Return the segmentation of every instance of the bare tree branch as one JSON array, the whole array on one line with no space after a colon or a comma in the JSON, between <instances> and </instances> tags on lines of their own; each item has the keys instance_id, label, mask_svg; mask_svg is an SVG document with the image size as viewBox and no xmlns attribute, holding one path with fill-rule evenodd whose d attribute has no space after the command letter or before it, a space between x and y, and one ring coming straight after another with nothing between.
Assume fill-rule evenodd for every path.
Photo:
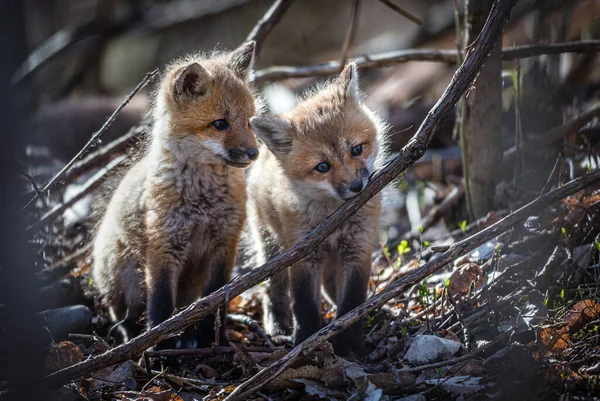
<instances>
[{"instance_id":1,"label":"bare tree branch","mask_svg":"<svg viewBox=\"0 0 600 401\"><path fill-rule=\"evenodd\" d=\"M340 66L343 68L348 58L349 49L354 41L360 6L360 0L354 0L352 7L352 11L351 22L348 28L342 49L340 61Z\"/></svg>"},{"instance_id":2,"label":"bare tree branch","mask_svg":"<svg viewBox=\"0 0 600 401\"><path fill-rule=\"evenodd\" d=\"M410 49L367 55L351 59L356 62L359 69L368 69L389 67L402 63L413 61L441 62L451 64L457 64L457 54L456 50L438 49ZM544 45L528 45L504 48L502 56L504 60L512 60L522 58L534 57L547 54L574 53L592 53L600 50L600 40L588 40ZM271 82L291 78L299 78L334 75L340 70L340 62L335 60L320 64L305 66L275 66L256 71L255 81L262 83Z\"/></svg>"},{"instance_id":3,"label":"bare tree branch","mask_svg":"<svg viewBox=\"0 0 600 401\"><path fill-rule=\"evenodd\" d=\"M89 149L95 145L100 137L110 126L120 112L143 87L158 74L159 70L157 69L148 73L144 78L134 89L119 106L107 120L103 126L99 130L95 132L87 143L67 165L55 176L47 183L41 191L42 195L55 185L66 173ZM26 207L36 200L38 197L38 193L24 206Z\"/></svg>"},{"instance_id":4,"label":"bare tree branch","mask_svg":"<svg viewBox=\"0 0 600 401\"><path fill-rule=\"evenodd\" d=\"M233 280L221 289L198 300L182 311L137 337L102 354L47 376L45 384L52 388L111 365L127 360L141 353L151 346L184 328L193 324L216 309L227 305L228 300L253 287L273 275L305 258L343 222L407 168L423 155L436 129L452 109L458 100L472 83L481 69L496 39L501 33L510 11L516 0L500 0L492 11L483 32L460 68L456 71L450 84L440 99L428 114L417 132L396 158L376 174L364 190L351 200L344 203L331 215L291 248L273 258L268 262L244 275Z\"/></svg>"},{"instance_id":5,"label":"bare tree branch","mask_svg":"<svg viewBox=\"0 0 600 401\"><path fill-rule=\"evenodd\" d=\"M256 43L255 60L259 59L260 54L264 41L273 28L277 25L285 13L294 1L292 0L276 0L254 27L247 37L246 41L254 40Z\"/></svg>"},{"instance_id":6,"label":"bare tree branch","mask_svg":"<svg viewBox=\"0 0 600 401\"><path fill-rule=\"evenodd\" d=\"M379 0L380 2L386 6L391 9L418 25L419 25L423 24L421 20L410 13L391 2L392 1L386 0Z\"/></svg>"}]
</instances>

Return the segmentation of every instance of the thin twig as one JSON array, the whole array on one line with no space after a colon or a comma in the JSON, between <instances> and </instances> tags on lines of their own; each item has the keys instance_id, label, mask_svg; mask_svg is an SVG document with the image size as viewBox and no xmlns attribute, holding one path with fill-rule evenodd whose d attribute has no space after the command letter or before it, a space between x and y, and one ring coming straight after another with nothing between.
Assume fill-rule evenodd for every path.
<instances>
[{"instance_id":1,"label":"thin twig","mask_svg":"<svg viewBox=\"0 0 600 401\"><path fill-rule=\"evenodd\" d=\"M43 197L39 188L33 177L29 174L25 173L20 173L23 177L27 179L31 184L35 194L37 198L41 199L44 207L47 207L47 202L45 198Z\"/></svg>"},{"instance_id":2,"label":"thin twig","mask_svg":"<svg viewBox=\"0 0 600 401\"><path fill-rule=\"evenodd\" d=\"M224 354L235 353L235 348L228 346L215 346L217 347L190 349L169 349L157 351L148 351L144 353L150 357L167 356L207 356ZM247 352L268 353L283 349L283 347L277 347L273 348L267 347L243 347Z\"/></svg>"},{"instance_id":3,"label":"thin twig","mask_svg":"<svg viewBox=\"0 0 600 401\"><path fill-rule=\"evenodd\" d=\"M262 337L266 344L268 348L275 348L275 347L269 335L265 332L257 321L253 319L248 316L239 314L227 314L227 319L234 322L244 324L250 327L250 329L257 333L258 335Z\"/></svg>"},{"instance_id":4,"label":"thin twig","mask_svg":"<svg viewBox=\"0 0 600 401\"><path fill-rule=\"evenodd\" d=\"M102 354L47 376L45 384L51 388L62 385L73 379L126 360L140 354L146 349L173 334L199 321L217 308L224 307L229 297L234 297L257 285L275 274L305 258L330 235L341 223L345 221L410 165L423 156L435 130L452 109L458 100L472 83L485 62L506 21L509 11L517 0L499 0L486 24L485 32L463 64L455 73L447 89L429 113L411 140L393 160L374 175L370 183L354 198L344 203L332 214L291 248L279 254L263 265L254 269L220 289L196 301L182 311L130 341ZM414 279L414 273L396 282L404 282L409 277ZM546 202L549 195L555 196L556 191L545 195ZM558 191L573 187L563 186ZM592 177L597 178L597 174L591 173ZM585 176L585 182L591 178Z\"/></svg>"},{"instance_id":5,"label":"thin twig","mask_svg":"<svg viewBox=\"0 0 600 401\"><path fill-rule=\"evenodd\" d=\"M458 320L461 324L463 328L464 340L465 347L469 351L471 350L470 341L470 333L468 328L464 321L456 303L454 300L449 288L446 288L447 299L452 306L454 310L456 316Z\"/></svg>"},{"instance_id":6,"label":"thin twig","mask_svg":"<svg viewBox=\"0 0 600 401\"><path fill-rule=\"evenodd\" d=\"M259 59L260 53L262 49L262 46L266 38L271 31L279 22L294 0L276 0L254 27L247 37L246 41L254 40L256 42L255 49L255 61Z\"/></svg>"},{"instance_id":7,"label":"thin twig","mask_svg":"<svg viewBox=\"0 0 600 401\"><path fill-rule=\"evenodd\" d=\"M421 231L425 232L435 224L442 216L445 213L463 197L465 193L465 185L458 185L451 190L439 204L432 207L426 215L422 219L419 226ZM405 238L416 238L420 235L420 231L411 231L405 235Z\"/></svg>"},{"instance_id":8,"label":"thin twig","mask_svg":"<svg viewBox=\"0 0 600 401\"><path fill-rule=\"evenodd\" d=\"M44 194L56 184L77 161L82 158L85 153L98 142L98 140L103 133L107 130L114 121L119 113L144 86L158 74L159 70L156 69L146 74L144 78L134 89L119 106L107 120L101 128L93 134L89 141L86 144L77 154L63 169L47 183L41 191L42 196ZM38 195L37 195L24 206L26 207L37 199Z\"/></svg>"},{"instance_id":9,"label":"thin twig","mask_svg":"<svg viewBox=\"0 0 600 401\"><path fill-rule=\"evenodd\" d=\"M552 170L546 182L540 192L538 196L541 196L547 190L550 185L551 181L557 171L560 164L560 162L562 158L562 154L560 152L556 160Z\"/></svg>"},{"instance_id":10,"label":"thin twig","mask_svg":"<svg viewBox=\"0 0 600 401\"><path fill-rule=\"evenodd\" d=\"M388 0L379 0L380 2L401 15L418 25L422 25L422 21L420 19L403 9Z\"/></svg>"},{"instance_id":11,"label":"thin twig","mask_svg":"<svg viewBox=\"0 0 600 401\"><path fill-rule=\"evenodd\" d=\"M342 49L340 61L340 69L342 69L345 65L348 58L349 49L354 41L358 19L360 4L360 0L354 0L352 11L351 22L348 28Z\"/></svg>"},{"instance_id":12,"label":"thin twig","mask_svg":"<svg viewBox=\"0 0 600 401\"><path fill-rule=\"evenodd\" d=\"M133 127L124 135L106 144L96 151L89 154L84 158L74 164L69 171L67 171L60 181L63 185L67 185L71 183L81 176L96 168L102 167L112 158L125 153L130 147L135 139L141 136L148 128L148 124L142 124Z\"/></svg>"},{"instance_id":13,"label":"thin twig","mask_svg":"<svg viewBox=\"0 0 600 401\"><path fill-rule=\"evenodd\" d=\"M362 70L368 69L390 67L402 63L414 61L441 62L451 64L457 64L457 51L446 49L410 49L360 56L349 60L357 63L357 67ZM529 45L510 47L503 49L503 60L512 60L522 58L534 57L547 54L576 53L593 53L600 50L600 40L587 40L544 45ZM255 83L265 83L292 78L300 78L326 76L333 75L339 72L340 68L339 60L334 60L321 64L302 66L275 66L256 71Z\"/></svg>"},{"instance_id":14,"label":"thin twig","mask_svg":"<svg viewBox=\"0 0 600 401\"><path fill-rule=\"evenodd\" d=\"M57 205L45 214L37 221L28 227L27 228L28 231L37 230L52 222L55 219L67 209L97 188L108 175L126 159L126 156L122 155L112 160L104 169L100 170L89 179L77 193L72 196L69 200Z\"/></svg>"}]
</instances>

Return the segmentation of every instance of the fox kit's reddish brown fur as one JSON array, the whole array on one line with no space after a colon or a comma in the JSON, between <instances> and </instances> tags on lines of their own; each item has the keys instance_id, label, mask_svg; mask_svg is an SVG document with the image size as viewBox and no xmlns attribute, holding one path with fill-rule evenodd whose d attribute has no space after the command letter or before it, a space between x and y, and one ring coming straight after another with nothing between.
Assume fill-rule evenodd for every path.
<instances>
[{"instance_id":1,"label":"fox kit's reddish brown fur","mask_svg":"<svg viewBox=\"0 0 600 401\"><path fill-rule=\"evenodd\" d=\"M249 121L255 113L255 99L247 84L247 78L254 51L254 42L249 42L230 53L217 53L207 56L190 56L177 61L167 68L154 99L151 139L145 154L126 174L114 193L99 227L94 244L93 282L109 309L112 321L119 322L126 340L139 332L141 318L145 311L146 326L153 327L170 317L175 308L185 307L201 296L212 292L229 282L241 230L245 222L246 187L243 169L258 157L258 145ZM214 315L201 321L196 328L187 332L185 341L210 344L214 338ZM226 339L222 329L220 339ZM222 328L225 321L222 314Z\"/></svg>"},{"instance_id":2,"label":"fox kit's reddish brown fur","mask_svg":"<svg viewBox=\"0 0 600 401\"><path fill-rule=\"evenodd\" d=\"M264 141L259 159L250 169L248 179L250 232L261 263L270 258L279 250L289 248L339 207L342 202L353 197L364 188L382 155L383 138L382 125L361 101L355 64L349 64L337 79L316 93L300 102L292 111L284 115L254 117L250 122L258 137ZM366 298L371 262L371 255L378 240L381 200L379 196L375 196L354 215L339 226L333 234L304 261L271 278L264 304L266 326L271 334L290 334L292 325L289 306L293 310L295 343L301 342L321 327L320 294L322 284L330 299L337 304L337 316L342 315L362 303ZM343 354L359 349L362 341L360 322L346 330L333 341L336 352Z\"/></svg>"}]
</instances>

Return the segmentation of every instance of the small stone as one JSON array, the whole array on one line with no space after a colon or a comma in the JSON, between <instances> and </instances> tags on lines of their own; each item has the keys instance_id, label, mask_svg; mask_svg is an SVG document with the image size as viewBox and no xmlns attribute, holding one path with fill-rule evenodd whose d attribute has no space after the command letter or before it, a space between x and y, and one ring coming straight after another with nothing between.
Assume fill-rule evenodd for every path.
<instances>
[{"instance_id":1,"label":"small stone","mask_svg":"<svg viewBox=\"0 0 600 401\"><path fill-rule=\"evenodd\" d=\"M452 358L462 347L461 343L431 335L420 335L415 337L415 338L404 357L404 359L411 363L422 364L445 360Z\"/></svg>"}]
</instances>

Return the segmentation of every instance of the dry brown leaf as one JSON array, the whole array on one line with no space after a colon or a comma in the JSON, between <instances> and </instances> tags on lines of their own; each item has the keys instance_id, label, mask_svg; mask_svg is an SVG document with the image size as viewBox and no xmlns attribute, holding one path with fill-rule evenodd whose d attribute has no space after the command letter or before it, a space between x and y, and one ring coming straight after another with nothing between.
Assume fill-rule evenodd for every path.
<instances>
[{"instance_id":1,"label":"dry brown leaf","mask_svg":"<svg viewBox=\"0 0 600 401\"><path fill-rule=\"evenodd\" d=\"M569 337L567 333L568 329L566 325L562 325L559 327L550 326L548 327L538 327L538 338L547 349L547 351L554 353L559 353L563 351L568 347L569 343Z\"/></svg>"},{"instance_id":2,"label":"dry brown leaf","mask_svg":"<svg viewBox=\"0 0 600 401\"><path fill-rule=\"evenodd\" d=\"M200 370L204 377L209 378L213 378L217 376L217 372L215 369L208 365L204 364L199 364L197 367L198 370Z\"/></svg>"},{"instance_id":3,"label":"dry brown leaf","mask_svg":"<svg viewBox=\"0 0 600 401\"><path fill-rule=\"evenodd\" d=\"M459 266L452 274L450 278L449 291L450 289L451 294L461 294L467 292L473 282L476 288L480 288L486 283L486 278L480 266L475 263L466 263Z\"/></svg>"},{"instance_id":4,"label":"dry brown leaf","mask_svg":"<svg viewBox=\"0 0 600 401\"><path fill-rule=\"evenodd\" d=\"M600 305L591 299L586 299L579 302L572 307L566 315L563 324L541 327L538 330L538 338L549 352L555 353L559 353L563 351L569 346L570 338L570 334L576 333L586 324L593 320L597 319L600 315Z\"/></svg>"},{"instance_id":5,"label":"dry brown leaf","mask_svg":"<svg viewBox=\"0 0 600 401\"><path fill-rule=\"evenodd\" d=\"M83 354L79 346L69 341L64 341L57 344L53 345L46 356L44 371L48 374L80 362L83 358Z\"/></svg>"}]
</instances>

